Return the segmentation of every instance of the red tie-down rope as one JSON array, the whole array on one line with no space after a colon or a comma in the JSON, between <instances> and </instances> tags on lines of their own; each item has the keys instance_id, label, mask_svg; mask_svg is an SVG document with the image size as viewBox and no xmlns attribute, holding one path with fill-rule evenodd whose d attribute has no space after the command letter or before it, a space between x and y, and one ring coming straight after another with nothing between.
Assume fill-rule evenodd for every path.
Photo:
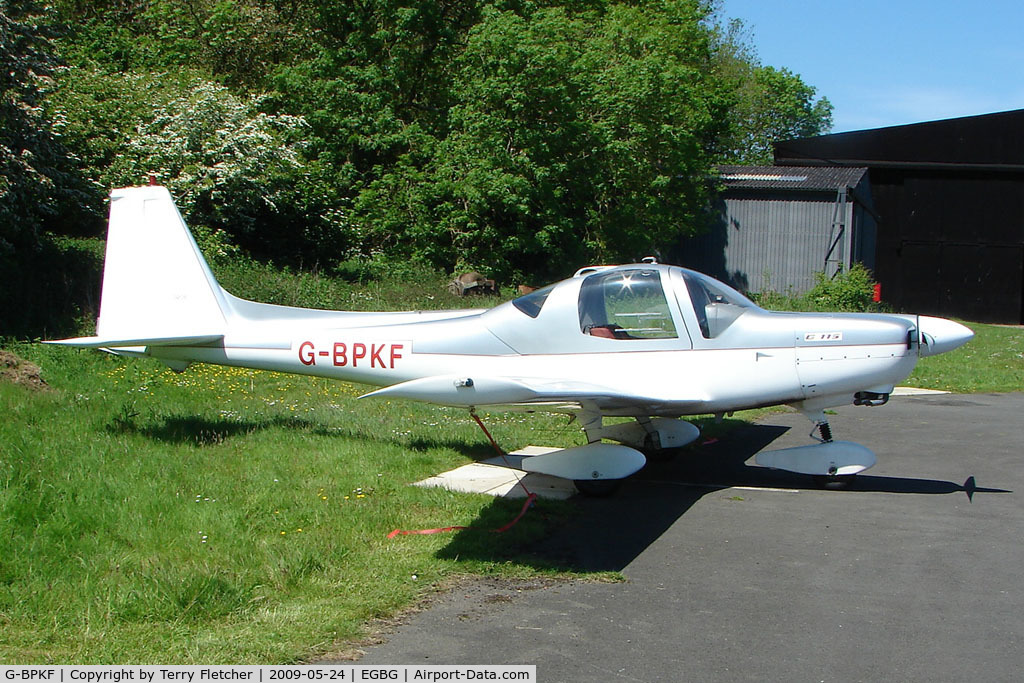
<instances>
[{"instance_id":1,"label":"red tie-down rope","mask_svg":"<svg viewBox=\"0 0 1024 683\"><path fill-rule=\"evenodd\" d=\"M530 492L520 478L517 482L527 495L522 508L516 516L508 523L498 528L489 530L492 533L502 533L510 529L517 524L537 498L537 494ZM386 536L389 540L401 535L425 535L470 529L472 527L462 526L451 526L439 528L416 530L409 530L395 529ZM505 462L509 466L506 454L498 445L474 410L470 409L470 415L483 431L494 448Z\"/></svg>"}]
</instances>

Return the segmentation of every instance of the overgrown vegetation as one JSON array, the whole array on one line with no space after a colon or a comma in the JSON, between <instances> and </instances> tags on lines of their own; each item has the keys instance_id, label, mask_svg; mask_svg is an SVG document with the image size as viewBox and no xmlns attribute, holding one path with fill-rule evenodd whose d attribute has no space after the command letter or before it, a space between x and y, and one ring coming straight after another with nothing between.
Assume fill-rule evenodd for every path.
<instances>
[{"instance_id":1,"label":"overgrown vegetation","mask_svg":"<svg viewBox=\"0 0 1024 683\"><path fill-rule=\"evenodd\" d=\"M0 194L0 251L30 248L45 232L96 237L103 231L106 195L111 187L144 183L150 174L171 188L190 225L221 231L262 262L330 271L344 260L421 261L442 272L479 268L504 281L552 280L584 262L636 259L698 229L711 165L725 161L763 161L773 139L823 132L830 126L830 105L793 73L759 64L740 23L727 24L710 1L543 0L315 2L311 0L146 1L3 0L0 162L5 165Z\"/></svg>"},{"instance_id":2,"label":"overgrown vegetation","mask_svg":"<svg viewBox=\"0 0 1024 683\"><path fill-rule=\"evenodd\" d=\"M101 240L64 237L50 235L44 237L33 247L19 250L15 253L0 254L0 339L64 338L92 332L98 311L104 244Z\"/></svg>"},{"instance_id":3,"label":"overgrown vegetation","mask_svg":"<svg viewBox=\"0 0 1024 683\"><path fill-rule=\"evenodd\" d=\"M883 312L884 305L873 300L875 282L870 271L860 263L856 263L847 270L839 272L833 277L827 277L823 272L815 272L815 285L806 292L799 294L788 292L782 293L772 290L756 293L752 295L758 304L767 309L797 311Z\"/></svg>"}]
</instances>

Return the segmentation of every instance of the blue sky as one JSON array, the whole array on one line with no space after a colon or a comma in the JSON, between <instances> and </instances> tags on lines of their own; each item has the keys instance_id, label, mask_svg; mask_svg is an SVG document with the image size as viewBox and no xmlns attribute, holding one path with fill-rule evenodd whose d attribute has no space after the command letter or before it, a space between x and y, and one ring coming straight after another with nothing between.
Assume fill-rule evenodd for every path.
<instances>
[{"instance_id":1,"label":"blue sky","mask_svg":"<svg viewBox=\"0 0 1024 683\"><path fill-rule=\"evenodd\" d=\"M833 103L834 133L1024 108L1024 0L925 1L909 0L722 0L722 16L742 19L762 64L791 70Z\"/></svg>"}]
</instances>

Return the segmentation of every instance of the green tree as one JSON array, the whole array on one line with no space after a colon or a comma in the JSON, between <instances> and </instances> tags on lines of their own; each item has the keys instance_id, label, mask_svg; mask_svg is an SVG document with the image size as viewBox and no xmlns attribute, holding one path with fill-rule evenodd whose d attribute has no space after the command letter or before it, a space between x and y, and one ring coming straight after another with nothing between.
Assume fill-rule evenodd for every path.
<instances>
[{"instance_id":1,"label":"green tree","mask_svg":"<svg viewBox=\"0 0 1024 683\"><path fill-rule=\"evenodd\" d=\"M439 140L447 135L449 109L452 104L451 67L478 15L480 2L460 0L370 0L358 3L312 3L297 14L305 32L316 39L305 52L309 57L277 68L271 83L278 97L277 109L300 115L310 124L311 152L337 170L337 182L357 188L397 162L398 158L423 144L424 136Z\"/></svg>"},{"instance_id":2,"label":"green tree","mask_svg":"<svg viewBox=\"0 0 1024 683\"><path fill-rule=\"evenodd\" d=\"M228 84L246 89L261 89L269 73L278 65L293 59L309 44L297 19L306 3L301 0L219 0L212 2L192 0L53 0L66 24L68 34L62 42L66 58L75 65L96 67L113 72L138 71L157 71L184 66L204 71Z\"/></svg>"},{"instance_id":3,"label":"green tree","mask_svg":"<svg viewBox=\"0 0 1024 683\"><path fill-rule=\"evenodd\" d=\"M0 254L25 247L37 246L40 232L64 215L72 214L80 203L75 176L67 164L67 154L59 138L60 121L53 121L45 111L44 100L53 83L52 76L57 65L52 42L49 37L51 17L32 2L5 2L0 2Z\"/></svg>"},{"instance_id":4,"label":"green tree","mask_svg":"<svg viewBox=\"0 0 1024 683\"><path fill-rule=\"evenodd\" d=\"M786 69L755 65L737 90L737 102L732 115L732 133L726 140L726 161L733 163L770 165L773 161L773 143L783 140L826 134L832 127L832 104L825 98L815 99L816 89L803 82L800 77Z\"/></svg>"},{"instance_id":5,"label":"green tree","mask_svg":"<svg viewBox=\"0 0 1024 683\"><path fill-rule=\"evenodd\" d=\"M467 44L457 61L449 133L444 139L413 150L361 194L357 205L378 235L404 234L419 253L444 266L488 263L504 274L527 272L553 275L589 260L638 258L694 229L694 217L705 200L705 178L712 160L711 153L722 126L729 95L711 78L709 47L700 4L693 2L657 2L636 6L616 5L575 13L558 7L525 13L488 9L467 37Z\"/></svg>"},{"instance_id":6,"label":"green tree","mask_svg":"<svg viewBox=\"0 0 1024 683\"><path fill-rule=\"evenodd\" d=\"M773 143L787 139L827 134L832 126L832 105L826 97L817 97L817 90L788 69L761 65L742 20L733 20L723 27L716 12L710 16L714 50L714 67L717 77L728 84L733 92L734 103L728 114L729 131L719 140L720 160L725 163L770 165L773 161Z\"/></svg>"},{"instance_id":7,"label":"green tree","mask_svg":"<svg viewBox=\"0 0 1024 683\"><path fill-rule=\"evenodd\" d=\"M349 254L421 258L448 270L463 265L548 278L588 261L633 259L666 248L681 235L698 229L712 163L769 161L773 140L827 130L831 106L793 73L760 65L738 23L722 28L712 3L702 0L364 0L355 3L308 0L52 0L69 27L59 44L71 67L62 70L49 107L93 188L91 226L102 222L102 197L112 184L140 182L152 169L177 190L190 221L225 231L246 248L290 263L323 262Z\"/></svg>"}]
</instances>

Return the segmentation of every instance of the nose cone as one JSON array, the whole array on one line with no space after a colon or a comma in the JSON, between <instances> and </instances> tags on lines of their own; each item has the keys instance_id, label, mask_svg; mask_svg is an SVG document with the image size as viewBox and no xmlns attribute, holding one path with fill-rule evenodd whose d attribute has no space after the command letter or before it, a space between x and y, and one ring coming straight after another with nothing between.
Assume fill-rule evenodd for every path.
<instances>
[{"instance_id":1,"label":"nose cone","mask_svg":"<svg viewBox=\"0 0 1024 683\"><path fill-rule=\"evenodd\" d=\"M962 346L974 336L973 331L961 324L947 319L927 316L919 316L919 325L922 336L921 356L931 356L950 351Z\"/></svg>"}]
</instances>

